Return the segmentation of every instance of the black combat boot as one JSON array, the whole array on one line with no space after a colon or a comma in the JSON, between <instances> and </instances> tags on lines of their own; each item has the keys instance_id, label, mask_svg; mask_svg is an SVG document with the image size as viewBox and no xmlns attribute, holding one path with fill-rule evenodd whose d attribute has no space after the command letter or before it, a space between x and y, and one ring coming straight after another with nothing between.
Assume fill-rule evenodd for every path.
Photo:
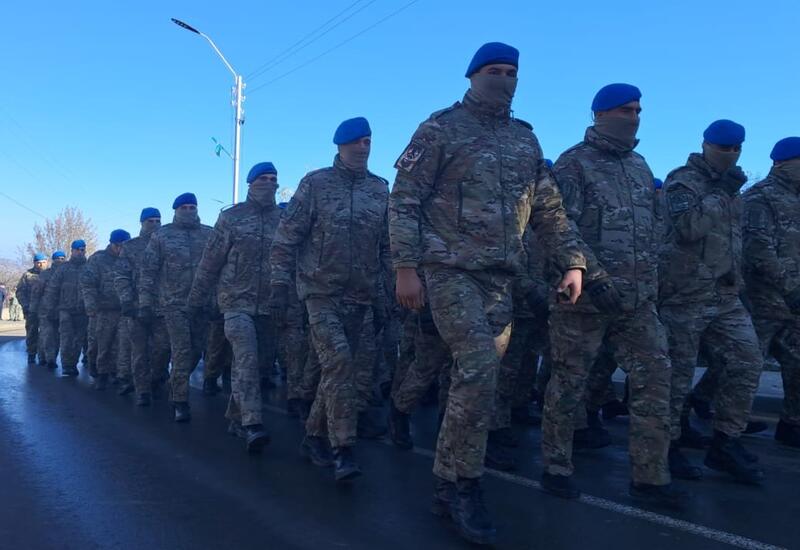
<instances>
[{"instance_id":1,"label":"black combat boot","mask_svg":"<svg viewBox=\"0 0 800 550\"><path fill-rule=\"evenodd\" d=\"M121 378L123 379L119 379L119 386L117 392L118 395L123 396L132 393L135 389L133 384L130 380L126 378Z\"/></svg>"},{"instance_id":2,"label":"black combat boot","mask_svg":"<svg viewBox=\"0 0 800 550\"><path fill-rule=\"evenodd\" d=\"M752 460L753 455L744 450L739 441L715 429L713 439L704 461L705 465L711 469L728 473L738 482L750 484L760 484L765 478L763 469Z\"/></svg>"},{"instance_id":3,"label":"black combat boot","mask_svg":"<svg viewBox=\"0 0 800 550\"><path fill-rule=\"evenodd\" d=\"M93 385L94 389L102 391L106 389L108 385L109 380L109 376L106 372L98 375L95 379Z\"/></svg>"},{"instance_id":4,"label":"black combat boot","mask_svg":"<svg viewBox=\"0 0 800 550\"><path fill-rule=\"evenodd\" d=\"M159 380L151 382L151 396L153 400L157 400L161 398L163 394L164 381Z\"/></svg>"},{"instance_id":5,"label":"black combat boot","mask_svg":"<svg viewBox=\"0 0 800 550\"><path fill-rule=\"evenodd\" d=\"M494 439L499 445L510 448L517 448L520 442L510 427L505 427L489 432L489 437Z\"/></svg>"},{"instance_id":6,"label":"black combat boot","mask_svg":"<svg viewBox=\"0 0 800 550\"><path fill-rule=\"evenodd\" d=\"M261 424L254 424L243 427L246 444L246 448L247 452L253 454L260 453L264 445L268 444L271 441L269 436Z\"/></svg>"},{"instance_id":7,"label":"black combat boot","mask_svg":"<svg viewBox=\"0 0 800 550\"><path fill-rule=\"evenodd\" d=\"M413 448L413 441L410 432L410 415L404 413L400 411L395 407L394 403L390 399L390 408L388 421L389 435L394 444L399 448L405 450L409 450Z\"/></svg>"},{"instance_id":8,"label":"black combat boot","mask_svg":"<svg viewBox=\"0 0 800 550\"><path fill-rule=\"evenodd\" d=\"M672 442L669 449L668 460L670 472L673 478L688 480L698 480L702 478L702 471L699 467L693 466L682 452L676 442Z\"/></svg>"},{"instance_id":9,"label":"black combat boot","mask_svg":"<svg viewBox=\"0 0 800 550\"><path fill-rule=\"evenodd\" d=\"M342 482L349 481L362 475L361 470L355 460L352 447L338 447L333 450L335 471L334 472L336 482Z\"/></svg>"},{"instance_id":10,"label":"black combat boot","mask_svg":"<svg viewBox=\"0 0 800 550\"><path fill-rule=\"evenodd\" d=\"M321 467L329 467L334 465L334 459L327 438L306 435L301 445L301 452L306 457L316 466Z\"/></svg>"},{"instance_id":11,"label":"black combat boot","mask_svg":"<svg viewBox=\"0 0 800 550\"><path fill-rule=\"evenodd\" d=\"M775 439L784 444L791 447L800 448L800 426L788 424L782 420L779 420L775 432Z\"/></svg>"},{"instance_id":12,"label":"black combat boot","mask_svg":"<svg viewBox=\"0 0 800 550\"><path fill-rule=\"evenodd\" d=\"M469 542L479 545L489 545L494 543L496 539L496 530L490 518L484 502L479 478L472 479L460 477L456 483L455 499L451 508L451 516L460 535Z\"/></svg>"},{"instance_id":13,"label":"black combat boot","mask_svg":"<svg viewBox=\"0 0 800 550\"><path fill-rule=\"evenodd\" d=\"M189 406L188 402L173 402L174 414L174 421L180 423L189 422L191 418L190 406Z\"/></svg>"},{"instance_id":14,"label":"black combat boot","mask_svg":"<svg viewBox=\"0 0 800 550\"><path fill-rule=\"evenodd\" d=\"M240 422L235 420L231 420L227 428L227 434L243 439L245 438L245 432L243 427Z\"/></svg>"},{"instance_id":15,"label":"black combat boot","mask_svg":"<svg viewBox=\"0 0 800 550\"><path fill-rule=\"evenodd\" d=\"M151 402L151 396L149 392L144 392L137 395L136 405L140 407L145 407L150 406Z\"/></svg>"},{"instance_id":16,"label":"black combat boot","mask_svg":"<svg viewBox=\"0 0 800 550\"><path fill-rule=\"evenodd\" d=\"M378 439L387 433L387 427L375 417L376 415L368 409L359 413L357 422L357 437L361 439Z\"/></svg>"},{"instance_id":17,"label":"black combat boot","mask_svg":"<svg viewBox=\"0 0 800 550\"><path fill-rule=\"evenodd\" d=\"M689 403L691 407L699 418L706 420L713 418L713 413L711 410L711 406L710 402L700 399L696 397L691 393L689 396Z\"/></svg>"},{"instance_id":18,"label":"black combat boot","mask_svg":"<svg viewBox=\"0 0 800 550\"><path fill-rule=\"evenodd\" d=\"M28 353L28 357L27 362L29 365L35 365L36 363L36 355L37 354L33 353L34 354Z\"/></svg>"},{"instance_id":19,"label":"black combat boot","mask_svg":"<svg viewBox=\"0 0 800 550\"><path fill-rule=\"evenodd\" d=\"M511 408L511 419L514 424L529 426L541 426L541 417L534 412L534 407L531 405L526 405L524 406Z\"/></svg>"},{"instance_id":20,"label":"black combat boot","mask_svg":"<svg viewBox=\"0 0 800 550\"><path fill-rule=\"evenodd\" d=\"M541 485L544 491L561 498L570 499L574 499L579 498L581 494L579 490L574 484L572 480L572 476L568 476L551 474L545 471L542 475L541 480Z\"/></svg>"},{"instance_id":21,"label":"black combat boot","mask_svg":"<svg viewBox=\"0 0 800 550\"><path fill-rule=\"evenodd\" d=\"M456 489L456 484L441 478L435 476L436 480L434 493L431 508L431 512L438 517L450 519L452 506L455 499Z\"/></svg>"},{"instance_id":22,"label":"black combat boot","mask_svg":"<svg viewBox=\"0 0 800 550\"><path fill-rule=\"evenodd\" d=\"M754 421L750 420L752 421L748 421L745 429L743 433L749 435L763 432L767 430L768 426L766 422L760 421Z\"/></svg>"},{"instance_id":23,"label":"black combat boot","mask_svg":"<svg viewBox=\"0 0 800 550\"><path fill-rule=\"evenodd\" d=\"M625 404L618 400L615 399L601 406L602 416L604 420L611 420L619 416L629 416L629 409Z\"/></svg>"},{"instance_id":24,"label":"black combat boot","mask_svg":"<svg viewBox=\"0 0 800 550\"><path fill-rule=\"evenodd\" d=\"M660 485L656 485L636 483L632 482L629 488L629 495L640 502L656 506L678 510L684 510L691 498L687 492L676 489L672 484Z\"/></svg>"},{"instance_id":25,"label":"black combat boot","mask_svg":"<svg viewBox=\"0 0 800 550\"><path fill-rule=\"evenodd\" d=\"M80 375L77 367L73 365L66 366L62 365L62 376L67 377L74 377Z\"/></svg>"},{"instance_id":26,"label":"black combat boot","mask_svg":"<svg viewBox=\"0 0 800 550\"><path fill-rule=\"evenodd\" d=\"M44 366L48 363L47 362L44 356L40 354L38 356L38 365L43 366Z\"/></svg>"},{"instance_id":27,"label":"black combat boot","mask_svg":"<svg viewBox=\"0 0 800 550\"><path fill-rule=\"evenodd\" d=\"M221 390L221 389L216 378L209 377L209 378L204 379L203 386L202 390L204 395L209 396L214 396L218 394Z\"/></svg>"},{"instance_id":28,"label":"black combat boot","mask_svg":"<svg viewBox=\"0 0 800 550\"><path fill-rule=\"evenodd\" d=\"M516 469L516 462L510 453L508 449L499 443L494 433L490 431L487 440L486 451L484 461L486 467L502 471L512 471Z\"/></svg>"},{"instance_id":29,"label":"black combat boot","mask_svg":"<svg viewBox=\"0 0 800 550\"><path fill-rule=\"evenodd\" d=\"M578 430L574 430L573 439L573 447L575 450L588 449L597 449L609 446L612 442L610 433L605 429L599 416L599 411L595 411L587 410L587 428Z\"/></svg>"},{"instance_id":30,"label":"black combat boot","mask_svg":"<svg viewBox=\"0 0 800 550\"><path fill-rule=\"evenodd\" d=\"M681 431L681 435L678 442L681 447L703 450L708 448L711 444L711 437L705 435L691 425L689 418L682 416L680 420Z\"/></svg>"},{"instance_id":31,"label":"black combat boot","mask_svg":"<svg viewBox=\"0 0 800 550\"><path fill-rule=\"evenodd\" d=\"M46 363L46 367L51 370L53 370L57 369L57 363L54 361L49 361Z\"/></svg>"}]
</instances>

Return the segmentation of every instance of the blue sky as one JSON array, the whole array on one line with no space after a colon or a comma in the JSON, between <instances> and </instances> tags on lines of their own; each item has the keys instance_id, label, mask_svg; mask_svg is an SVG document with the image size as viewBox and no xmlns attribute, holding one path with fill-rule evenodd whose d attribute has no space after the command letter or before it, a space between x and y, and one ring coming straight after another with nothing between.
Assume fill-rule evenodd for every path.
<instances>
[{"instance_id":1,"label":"blue sky","mask_svg":"<svg viewBox=\"0 0 800 550\"><path fill-rule=\"evenodd\" d=\"M781 137L800 134L800 75L796 59L800 4L795 0L774 0L764 4L746 0L649 2L420 0L373 29L314 61L313 59L408 4L411 0L361 0L342 16L354 15L301 51L247 82L241 171L262 160L277 164L281 186L293 189L306 171L329 165L336 151L330 140L337 124L346 117L367 116L373 128L372 170L392 181L394 162L418 124L432 112L458 101L468 85L463 73L475 49L486 41L504 41L521 49L520 81L514 104L516 116L532 123L547 155L552 158L581 139L590 118L589 104L598 87L614 81L633 82L644 91L640 151L661 178L700 146L702 130L715 118L731 118L745 125L748 135L740 163L747 172L767 174L771 147ZM213 155L212 135L229 147L232 139L231 76L204 40L170 23L170 16L183 19L211 36L238 71L247 76L354 2L350 0L205 2L173 1L103 2L6 2L0 22L0 194L0 257L16 257L16 247L32 239L32 224L68 205L79 205L97 226L101 243L116 226L137 232L140 208L156 205L168 219L173 198L186 190L198 194L201 219L211 225L231 194L231 161ZM308 65L269 83L311 60Z\"/></svg>"}]
</instances>

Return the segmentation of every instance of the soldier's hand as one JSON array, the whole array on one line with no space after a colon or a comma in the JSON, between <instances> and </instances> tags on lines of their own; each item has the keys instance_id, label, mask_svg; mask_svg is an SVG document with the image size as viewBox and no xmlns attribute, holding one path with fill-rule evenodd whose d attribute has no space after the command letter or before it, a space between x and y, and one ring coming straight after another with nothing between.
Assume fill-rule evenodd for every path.
<instances>
[{"instance_id":1,"label":"soldier's hand","mask_svg":"<svg viewBox=\"0 0 800 550\"><path fill-rule=\"evenodd\" d=\"M576 303L582 293L583 283L583 271L579 269L571 269L566 272L557 288L557 292L560 294L565 294L569 297L568 299L569 303L574 304Z\"/></svg>"},{"instance_id":2,"label":"soldier's hand","mask_svg":"<svg viewBox=\"0 0 800 550\"><path fill-rule=\"evenodd\" d=\"M272 285L269 304L270 313L274 323L279 326L285 325L287 316L288 303L289 301L288 286L284 285Z\"/></svg>"},{"instance_id":3,"label":"soldier's hand","mask_svg":"<svg viewBox=\"0 0 800 550\"><path fill-rule=\"evenodd\" d=\"M747 180L747 177L739 166L734 166L725 172L718 181L720 188L727 194L732 197L736 195Z\"/></svg>"},{"instance_id":4,"label":"soldier's hand","mask_svg":"<svg viewBox=\"0 0 800 550\"><path fill-rule=\"evenodd\" d=\"M587 283L587 291L591 298L593 304L601 313L610 314L617 314L622 313L622 300L612 281L608 277L604 277Z\"/></svg>"},{"instance_id":5,"label":"soldier's hand","mask_svg":"<svg viewBox=\"0 0 800 550\"><path fill-rule=\"evenodd\" d=\"M419 310L424 306L425 300L424 289L415 268L397 268L396 297L399 304L406 309Z\"/></svg>"},{"instance_id":6,"label":"soldier's hand","mask_svg":"<svg viewBox=\"0 0 800 550\"><path fill-rule=\"evenodd\" d=\"M138 314L138 318L139 322L143 325L148 326L152 323L155 318L155 312L152 306L143 306L139 308Z\"/></svg>"},{"instance_id":7,"label":"soldier's hand","mask_svg":"<svg viewBox=\"0 0 800 550\"><path fill-rule=\"evenodd\" d=\"M786 295L784 298L785 303L789 308L793 314L800 314L800 287L797 287Z\"/></svg>"},{"instance_id":8,"label":"soldier's hand","mask_svg":"<svg viewBox=\"0 0 800 550\"><path fill-rule=\"evenodd\" d=\"M134 318L136 311L135 304L131 301L125 301L121 303L121 315L125 317Z\"/></svg>"},{"instance_id":9,"label":"soldier's hand","mask_svg":"<svg viewBox=\"0 0 800 550\"><path fill-rule=\"evenodd\" d=\"M542 292L541 288L534 287L525 294L525 299L528 305L536 316L538 317L546 315L548 308L548 299L547 294Z\"/></svg>"}]
</instances>

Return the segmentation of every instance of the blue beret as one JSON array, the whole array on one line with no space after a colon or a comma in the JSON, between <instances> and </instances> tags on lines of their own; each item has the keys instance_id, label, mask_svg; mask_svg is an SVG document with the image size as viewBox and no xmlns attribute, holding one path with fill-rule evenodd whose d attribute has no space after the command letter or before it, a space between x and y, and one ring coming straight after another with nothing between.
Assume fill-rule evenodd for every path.
<instances>
[{"instance_id":1,"label":"blue beret","mask_svg":"<svg viewBox=\"0 0 800 550\"><path fill-rule=\"evenodd\" d=\"M656 190L661 189L662 189L663 185L663 181L662 180L658 178L654 178L653 183L654 183L654 187Z\"/></svg>"},{"instance_id":2,"label":"blue beret","mask_svg":"<svg viewBox=\"0 0 800 550\"><path fill-rule=\"evenodd\" d=\"M771 153L770 158L774 161L778 162L792 159L800 157L800 137L789 137L782 139L776 143Z\"/></svg>"},{"instance_id":3,"label":"blue beret","mask_svg":"<svg viewBox=\"0 0 800 550\"><path fill-rule=\"evenodd\" d=\"M277 171L272 162L264 162L256 164L252 167L248 174L247 179L247 183L251 183L259 177L264 174L273 174L277 175Z\"/></svg>"},{"instance_id":4,"label":"blue beret","mask_svg":"<svg viewBox=\"0 0 800 550\"><path fill-rule=\"evenodd\" d=\"M346 120L339 125L335 132L333 139L334 144L339 145L352 142L367 136L371 136L372 134L368 121L362 117L358 117Z\"/></svg>"},{"instance_id":5,"label":"blue beret","mask_svg":"<svg viewBox=\"0 0 800 550\"><path fill-rule=\"evenodd\" d=\"M545 158L544 160L545 164L548 168L552 168L554 164L552 160L550 159Z\"/></svg>"},{"instance_id":6,"label":"blue beret","mask_svg":"<svg viewBox=\"0 0 800 550\"><path fill-rule=\"evenodd\" d=\"M61 250L56 250L52 255L52 259L54 260L58 258L65 258L66 256L65 252Z\"/></svg>"},{"instance_id":7,"label":"blue beret","mask_svg":"<svg viewBox=\"0 0 800 550\"><path fill-rule=\"evenodd\" d=\"M182 194L177 197L173 203L172 208L176 209L183 205L188 204L197 205L197 201L196 196L192 193L187 193Z\"/></svg>"},{"instance_id":8,"label":"blue beret","mask_svg":"<svg viewBox=\"0 0 800 550\"><path fill-rule=\"evenodd\" d=\"M84 248L86 247L86 244L84 240L80 239L76 240L74 240L71 244L71 249L75 249Z\"/></svg>"},{"instance_id":9,"label":"blue beret","mask_svg":"<svg viewBox=\"0 0 800 550\"><path fill-rule=\"evenodd\" d=\"M288 206L288 202L280 202L279 204L278 202L278 207L281 209L286 209Z\"/></svg>"},{"instance_id":10,"label":"blue beret","mask_svg":"<svg viewBox=\"0 0 800 550\"><path fill-rule=\"evenodd\" d=\"M40 252L38 252L34 254L33 261L37 262L46 260L48 256Z\"/></svg>"},{"instance_id":11,"label":"blue beret","mask_svg":"<svg viewBox=\"0 0 800 550\"><path fill-rule=\"evenodd\" d=\"M151 207L147 207L142 210L140 217L140 223L150 218L161 218L160 212L157 208Z\"/></svg>"},{"instance_id":12,"label":"blue beret","mask_svg":"<svg viewBox=\"0 0 800 550\"><path fill-rule=\"evenodd\" d=\"M474 55L469 65L465 75L468 78L484 66L491 64L509 64L518 67L519 51L515 48L506 44L498 42L489 42L480 47Z\"/></svg>"},{"instance_id":13,"label":"blue beret","mask_svg":"<svg viewBox=\"0 0 800 550\"><path fill-rule=\"evenodd\" d=\"M109 241L113 244L118 244L126 241L131 238L130 234L126 231L122 229L117 229L112 231L110 237Z\"/></svg>"},{"instance_id":14,"label":"blue beret","mask_svg":"<svg viewBox=\"0 0 800 550\"><path fill-rule=\"evenodd\" d=\"M629 84L619 83L613 83L605 86L598 91L593 100L591 108L593 112L607 111L621 106L633 101L638 101L641 97L641 92L637 87Z\"/></svg>"},{"instance_id":15,"label":"blue beret","mask_svg":"<svg viewBox=\"0 0 800 550\"><path fill-rule=\"evenodd\" d=\"M741 145L745 139L745 131L744 127L737 123L730 120L722 119L711 123L703 134L704 141L711 144L723 146L728 146Z\"/></svg>"}]
</instances>

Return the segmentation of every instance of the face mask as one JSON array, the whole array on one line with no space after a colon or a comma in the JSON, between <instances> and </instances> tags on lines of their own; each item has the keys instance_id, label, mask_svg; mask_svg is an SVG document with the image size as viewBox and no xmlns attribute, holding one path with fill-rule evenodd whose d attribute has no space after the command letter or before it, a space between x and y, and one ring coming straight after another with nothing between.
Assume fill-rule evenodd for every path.
<instances>
[{"instance_id":1,"label":"face mask","mask_svg":"<svg viewBox=\"0 0 800 550\"><path fill-rule=\"evenodd\" d=\"M252 183L249 187L247 196L248 200L253 200L262 206L273 205L275 204L275 194L277 186L272 184L260 184Z\"/></svg>"},{"instance_id":2,"label":"face mask","mask_svg":"<svg viewBox=\"0 0 800 550\"><path fill-rule=\"evenodd\" d=\"M197 211L185 210L177 209L179 210L175 210L175 222L184 225L192 225L199 224L199 217Z\"/></svg>"},{"instance_id":3,"label":"face mask","mask_svg":"<svg viewBox=\"0 0 800 550\"><path fill-rule=\"evenodd\" d=\"M631 147L635 145L636 134L639 126L639 120L627 117L613 116L603 116L596 119L594 125L595 130L604 137L609 138L612 140Z\"/></svg>"},{"instance_id":4,"label":"face mask","mask_svg":"<svg viewBox=\"0 0 800 550\"><path fill-rule=\"evenodd\" d=\"M480 102L492 107L502 107L509 108L513 99L517 85L518 79L515 77L510 77L501 75L481 74L476 74L471 77L471 91Z\"/></svg>"},{"instance_id":5,"label":"face mask","mask_svg":"<svg viewBox=\"0 0 800 550\"><path fill-rule=\"evenodd\" d=\"M791 182L800 184L800 158L793 159L784 162L778 166L774 167L773 170L778 176Z\"/></svg>"},{"instance_id":6,"label":"face mask","mask_svg":"<svg viewBox=\"0 0 800 550\"><path fill-rule=\"evenodd\" d=\"M160 222L154 222L146 221L141 224L140 236L144 236L149 235L159 228L160 228Z\"/></svg>"},{"instance_id":7,"label":"face mask","mask_svg":"<svg viewBox=\"0 0 800 550\"><path fill-rule=\"evenodd\" d=\"M740 156L741 151L723 151L706 143L703 143L703 154L704 158L709 165L713 169L719 174L723 174L728 171L731 167L735 166Z\"/></svg>"}]
</instances>

